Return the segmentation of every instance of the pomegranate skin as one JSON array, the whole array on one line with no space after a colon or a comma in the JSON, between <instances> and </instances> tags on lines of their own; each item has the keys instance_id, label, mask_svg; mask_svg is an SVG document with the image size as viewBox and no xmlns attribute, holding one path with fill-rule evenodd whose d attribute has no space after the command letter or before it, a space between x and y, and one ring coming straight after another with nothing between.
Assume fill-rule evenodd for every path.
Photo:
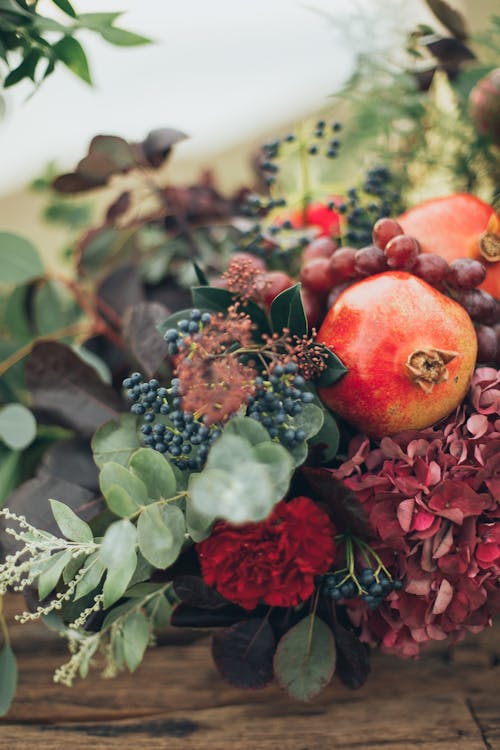
<instances>
[{"instance_id":1,"label":"pomegranate skin","mask_svg":"<svg viewBox=\"0 0 500 750\"><path fill-rule=\"evenodd\" d=\"M320 397L328 407L360 430L374 437L381 437L409 429L424 429L450 414L463 399L467 391L476 361L477 343L474 327L468 315L462 307L420 279L406 272L394 271L380 274L358 282L344 291L327 314L316 339L327 346L339 356L349 371L337 382L319 390ZM439 354L438 359L442 358L440 379L433 383L420 380L408 363L422 367L421 352ZM429 364L426 359L424 373Z\"/></svg>"}]
</instances>

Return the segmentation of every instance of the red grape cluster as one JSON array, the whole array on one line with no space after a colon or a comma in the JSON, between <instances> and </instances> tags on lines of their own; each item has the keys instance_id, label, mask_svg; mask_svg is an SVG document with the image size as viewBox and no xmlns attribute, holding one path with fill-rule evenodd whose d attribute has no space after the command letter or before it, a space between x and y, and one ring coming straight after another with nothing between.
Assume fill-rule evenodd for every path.
<instances>
[{"instance_id":1,"label":"red grape cluster","mask_svg":"<svg viewBox=\"0 0 500 750\"><path fill-rule=\"evenodd\" d=\"M491 363L500 360L500 302L479 288L486 275L486 267L480 261L469 258L454 259L450 264L441 256L431 253L421 253L418 241L405 233L396 220L389 218L381 218L374 224L371 244L359 249L345 246L338 248L333 240L324 237L314 240L303 249L300 276L303 286L304 302L307 311L309 297L314 301L313 324L317 324L322 316L322 309L331 307L343 291L353 283L363 278L386 271L399 270L410 272L454 299L465 308L475 324L478 342L478 363Z\"/></svg>"}]
</instances>

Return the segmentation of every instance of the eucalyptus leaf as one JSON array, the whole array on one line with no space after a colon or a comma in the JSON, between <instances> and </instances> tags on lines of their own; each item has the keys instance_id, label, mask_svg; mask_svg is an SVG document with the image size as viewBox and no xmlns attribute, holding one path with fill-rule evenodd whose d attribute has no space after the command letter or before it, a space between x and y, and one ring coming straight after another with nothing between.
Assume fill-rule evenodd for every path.
<instances>
[{"instance_id":1,"label":"eucalyptus leaf","mask_svg":"<svg viewBox=\"0 0 500 750\"><path fill-rule=\"evenodd\" d=\"M21 284L43 275L44 269L38 253L30 241L18 235L6 232L0 232L0 256L1 282L8 284Z\"/></svg>"},{"instance_id":2,"label":"eucalyptus leaf","mask_svg":"<svg viewBox=\"0 0 500 750\"><path fill-rule=\"evenodd\" d=\"M137 533L139 548L144 557L156 568L164 569L173 564L179 555L185 538L185 524L184 515L179 508L168 506L161 508L156 504L150 506L140 513L137 528Z\"/></svg>"},{"instance_id":3,"label":"eucalyptus leaf","mask_svg":"<svg viewBox=\"0 0 500 750\"><path fill-rule=\"evenodd\" d=\"M117 421L110 421L102 425L93 436L91 444L95 463L101 468L108 462L112 461L126 466L131 456L141 446L140 441L137 431L137 420L135 416L131 414L122 414Z\"/></svg>"},{"instance_id":4,"label":"eucalyptus leaf","mask_svg":"<svg viewBox=\"0 0 500 750\"><path fill-rule=\"evenodd\" d=\"M135 549L137 541L137 535L136 528L128 519L124 519L111 524L108 528L100 546L99 555L101 561L106 568L118 569L123 565L127 564L135 554ZM135 560L134 565L134 569L137 561Z\"/></svg>"},{"instance_id":5,"label":"eucalyptus leaf","mask_svg":"<svg viewBox=\"0 0 500 750\"><path fill-rule=\"evenodd\" d=\"M125 620L123 626L123 645L125 661L130 671L133 672L137 669L142 660L150 639L150 627L145 615L141 612L132 612Z\"/></svg>"},{"instance_id":6,"label":"eucalyptus leaf","mask_svg":"<svg viewBox=\"0 0 500 750\"><path fill-rule=\"evenodd\" d=\"M22 404L10 404L0 409L0 437L8 447L14 450L22 450L31 444L36 435L37 426L35 418L30 410Z\"/></svg>"},{"instance_id":7,"label":"eucalyptus leaf","mask_svg":"<svg viewBox=\"0 0 500 750\"><path fill-rule=\"evenodd\" d=\"M112 461L110 461L102 467L99 477L99 484L103 494L106 499L110 488L117 486L123 489L132 499L136 509L149 503L148 495L145 484L136 475L120 464Z\"/></svg>"},{"instance_id":8,"label":"eucalyptus leaf","mask_svg":"<svg viewBox=\"0 0 500 750\"><path fill-rule=\"evenodd\" d=\"M93 534L88 524L81 519L66 505L58 500L50 499L49 501L53 515L58 526L61 531L66 538L72 541L83 543L93 542Z\"/></svg>"},{"instance_id":9,"label":"eucalyptus leaf","mask_svg":"<svg viewBox=\"0 0 500 750\"><path fill-rule=\"evenodd\" d=\"M0 716L5 716L9 710L17 688L17 666L15 656L11 647L8 643L4 645L0 652Z\"/></svg>"},{"instance_id":10,"label":"eucalyptus leaf","mask_svg":"<svg viewBox=\"0 0 500 750\"><path fill-rule=\"evenodd\" d=\"M279 643L274 658L274 673L279 683L288 693L292 697L301 701L309 701L321 692L331 680L335 669L336 657L335 641L332 632L325 622L315 615L308 615L286 633Z\"/></svg>"},{"instance_id":11,"label":"eucalyptus leaf","mask_svg":"<svg viewBox=\"0 0 500 750\"><path fill-rule=\"evenodd\" d=\"M126 489L116 484L113 484L107 488L105 499L108 507L111 512L120 517L125 518L132 516L137 512L138 507L133 498Z\"/></svg>"},{"instance_id":12,"label":"eucalyptus leaf","mask_svg":"<svg viewBox=\"0 0 500 750\"><path fill-rule=\"evenodd\" d=\"M254 446L267 441L271 440L268 432L262 424L260 424L255 420L249 417L235 417L228 422L224 429L224 435L235 435L245 439L249 443Z\"/></svg>"},{"instance_id":13,"label":"eucalyptus leaf","mask_svg":"<svg viewBox=\"0 0 500 750\"><path fill-rule=\"evenodd\" d=\"M265 464L274 486L275 495L276 501L281 500L287 493L294 467L292 458L289 452L280 445L269 442L254 446L254 452L260 463Z\"/></svg>"},{"instance_id":14,"label":"eucalyptus leaf","mask_svg":"<svg viewBox=\"0 0 500 750\"><path fill-rule=\"evenodd\" d=\"M324 421L324 410L312 403L308 403L303 405L301 412L294 417L294 425L295 429L302 429L306 435L306 440L308 440L319 432L323 425Z\"/></svg>"},{"instance_id":15,"label":"eucalyptus leaf","mask_svg":"<svg viewBox=\"0 0 500 750\"><path fill-rule=\"evenodd\" d=\"M135 476L136 476L144 483L149 498L157 500L170 498L176 493L176 478L173 470L166 458L156 451L146 448L141 448L132 455L129 462L129 466Z\"/></svg>"},{"instance_id":16,"label":"eucalyptus leaf","mask_svg":"<svg viewBox=\"0 0 500 750\"><path fill-rule=\"evenodd\" d=\"M236 435L227 434L224 430L223 436L216 441L214 443L210 450L206 466L212 469L216 469L231 472L236 468L243 463L252 461L254 457L253 450L251 444L245 439Z\"/></svg>"}]
</instances>

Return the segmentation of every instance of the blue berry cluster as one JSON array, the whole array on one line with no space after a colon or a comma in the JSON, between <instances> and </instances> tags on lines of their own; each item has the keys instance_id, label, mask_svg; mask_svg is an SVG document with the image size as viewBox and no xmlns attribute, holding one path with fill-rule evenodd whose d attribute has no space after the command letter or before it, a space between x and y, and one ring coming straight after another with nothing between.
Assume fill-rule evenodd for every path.
<instances>
[{"instance_id":1,"label":"blue berry cluster","mask_svg":"<svg viewBox=\"0 0 500 750\"><path fill-rule=\"evenodd\" d=\"M177 355L182 348L183 340L186 335L192 335L201 331L203 327L209 323L212 317L210 313L206 312L203 313L199 310L195 308L189 311L189 316L178 321L177 328L168 329L164 334L164 338L168 346L168 353L171 355Z\"/></svg>"},{"instance_id":2,"label":"blue berry cluster","mask_svg":"<svg viewBox=\"0 0 500 750\"><path fill-rule=\"evenodd\" d=\"M361 247L372 243L372 226L378 219L399 213L401 206L401 196L394 188L394 177L385 166L376 166L366 172L362 190L363 195L354 187L347 191L347 201L339 206L338 210L346 216L347 226L345 237L346 242L354 246Z\"/></svg>"},{"instance_id":3,"label":"blue berry cluster","mask_svg":"<svg viewBox=\"0 0 500 750\"><path fill-rule=\"evenodd\" d=\"M276 438L288 448L292 448L306 439L306 435L303 429L296 429L294 425L294 417L301 413L304 404L311 403L314 398L311 392L303 390L305 379L297 373L299 367L293 362L274 366L268 381L261 377L255 379L256 391L254 396L250 397L248 404L247 415L259 422L266 428L271 438Z\"/></svg>"},{"instance_id":4,"label":"blue berry cluster","mask_svg":"<svg viewBox=\"0 0 500 750\"><path fill-rule=\"evenodd\" d=\"M370 610L378 609L384 598L392 591L401 589L402 581L390 577L383 570L377 573L371 568L364 568L355 579L347 575L345 571L338 571L325 574L321 579L320 584L322 593L327 597L335 601L342 599L350 599L360 596Z\"/></svg>"},{"instance_id":5,"label":"blue berry cluster","mask_svg":"<svg viewBox=\"0 0 500 750\"><path fill-rule=\"evenodd\" d=\"M130 412L143 417L144 423L141 427L144 444L161 453L165 453L179 469L201 470L206 460L210 446L222 432L217 427L209 427L196 419L192 413L182 410L182 401L180 387L180 381L176 378L172 379L170 388L161 387L155 378L144 382L140 373L135 373L123 381L129 399L133 402Z\"/></svg>"}]
</instances>

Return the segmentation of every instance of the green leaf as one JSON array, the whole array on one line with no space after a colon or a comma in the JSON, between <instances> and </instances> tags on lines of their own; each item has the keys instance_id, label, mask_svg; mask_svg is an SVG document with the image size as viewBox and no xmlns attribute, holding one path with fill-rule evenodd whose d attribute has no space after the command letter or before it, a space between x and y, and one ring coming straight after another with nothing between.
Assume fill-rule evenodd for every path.
<instances>
[{"instance_id":1,"label":"green leaf","mask_svg":"<svg viewBox=\"0 0 500 750\"><path fill-rule=\"evenodd\" d=\"M236 435L227 434L224 432L223 436L216 441L214 443L210 450L206 466L211 469L216 469L231 472L239 466L254 460L254 455L252 445L245 439Z\"/></svg>"},{"instance_id":2,"label":"green leaf","mask_svg":"<svg viewBox=\"0 0 500 750\"><path fill-rule=\"evenodd\" d=\"M204 272L200 266L194 261L193 260L193 265L196 275L198 282L201 286L208 286L209 282Z\"/></svg>"},{"instance_id":3,"label":"green leaf","mask_svg":"<svg viewBox=\"0 0 500 750\"><path fill-rule=\"evenodd\" d=\"M294 425L295 429L302 429L306 435L306 440L308 440L319 432L323 425L324 421L324 410L312 403L304 404L301 412L294 417Z\"/></svg>"},{"instance_id":4,"label":"green leaf","mask_svg":"<svg viewBox=\"0 0 500 750\"><path fill-rule=\"evenodd\" d=\"M292 458L294 467L298 467L302 465L306 460L308 455L308 445L306 441L296 444L288 450Z\"/></svg>"},{"instance_id":5,"label":"green leaf","mask_svg":"<svg viewBox=\"0 0 500 750\"><path fill-rule=\"evenodd\" d=\"M93 436L91 444L95 463L101 468L108 462L112 461L125 466L128 462L131 456L140 446L140 441L137 432L137 420L135 416L131 414L124 414L120 416L119 421L110 421L101 426Z\"/></svg>"},{"instance_id":6,"label":"green leaf","mask_svg":"<svg viewBox=\"0 0 500 750\"><path fill-rule=\"evenodd\" d=\"M4 324L8 329L11 339L21 344L26 343L32 339L34 335L28 315L28 286L19 285L14 288L8 299L4 315Z\"/></svg>"},{"instance_id":7,"label":"green leaf","mask_svg":"<svg viewBox=\"0 0 500 750\"><path fill-rule=\"evenodd\" d=\"M130 562L132 556L136 557L135 550L137 539L137 533L135 527L127 518L113 523L108 527L100 547L99 553L99 557L104 566L109 569L118 569ZM134 565L134 569L137 562L135 558Z\"/></svg>"},{"instance_id":8,"label":"green leaf","mask_svg":"<svg viewBox=\"0 0 500 750\"><path fill-rule=\"evenodd\" d=\"M229 421L227 425L224 429L224 435L235 435L243 438L254 446L267 441L271 440L268 431L259 423L256 420L249 417L235 417Z\"/></svg>"},{"instance_id":9,"label":"green leaf","mask_svg":"<svg viewBox=\"0 0 500 750\"><path fill-rule=\"evenodd\" d=\"M8 74L3 83L4 88L7 88L20 82L22 79L27 78L34 80L36 67L41 57L41 52L36 49L32 49L26 56L17 68L13 70Z\"/></svg>"},{"instance_id":10,"label":"green leaf","mask_svg":"<svg viewBox=\"0 0 500 750\"><path fill-rule=\"evenodd\" d=\"M103 604L104 610L108 608L121 598L124 594L129 585L135 571L137 563L137 555L133 550L120 567L115 567L109 568L105 581L103 589Z\"/></svg>"},{"instance_id":11,"label":"green leaf","mask_svg":"<svg viewBox=\"0 0 500 750\"><path fill-rule=\"evenodd\" d=\"M73 18L77 18L77 15L71 4L68 0L52 0L52 2L64 12L68 15Z\"/></svg>"},{"instance_id":12,"label":"green leaf","mask_svg":"<svg viewBox=\"0 0 500 750\"><path fill-rule=\"evenodd\" d=\"M99 552L96 552L87 559L85 566L86 570L82 577L77 585L74 597L74 602L94 591L99 585L104 574L106 568L99 559Z\"/></svg>"},{"instance_id":13,"label":"green leaf","mask_svg":"<svg viewBox=\"0 0 500 750\"><path fill-rule=\"evenodd\" d=\"M34 296L34 314L37 331L41 335L49 334L59 329L74 324L81 316L82 312L71 296L63 286L56 282L49 280L38 286Z\"/></svg>"},{"instance_id":14,"label":"green leaf","mask_svg":"<svg viewBox=\"0 0 500 750\"><path fill-rule=\"evenodd\" d=\"M81 26L95 31L99 31L103 28L110 27L124 12L97 12L95 13L84 13L78 15L78 22Z\"/></svg>"},{"instance_id":15,"label":"green leaf","mask_svg":"<svg viewBox=\"0 0 500 750\"><path fill-rule=\"evenodd\" d=\"M0 716L5 716L9 710L17 688L17 666L14 654L10 645L5 644L0 652Z\"/></svg>"},{"instance_id":16,"label":"green leaf","mask_svg":"<svg viewBox=\"0 0 500 750\"><path fill-rule=\"evenodd\" d=\"M137 512L138 507L129 492L119 485L113 484L107 488L105 499L108 508L117 516L126 518L133 515Z\"/></svg>"},{"instance_id":17,"label":"green leaf","mask_svg":"<svg viewBox=\"0 0 500 750\"><path fill-rule=\"evenodd\" d=\"M330 412L326 411L323 413L324 419L323 425L319 431L311 440L311 445L323 445L323 453L322 462L326 463L332 460L337 455L340 439L340 432L336 421Z\"/></svg>"},{"instance_id":18,"label":"green leaf","mask_svg":"<svg viewBox=\"0 0 500 750\"><path fill-rule=\"evenodd\" d=\"M129 462L130 469L145 484L148 497L156 500L163 499L167 499L173 496L176 491L176 478L173 470L166 458L157 452L147 448L141 448L133 454Z\"/></svg>"},{"instance_id":19,"label":"green leaf","mask_svg":"<svg viewBox=\"0 0 500 750\"><path fill-rule=\"evenodd\" d=\"M166 627L170 624L173 608L169 601L167 600L166 596L162 593L152 600L146 605L147 616L152 620L152 624L155 629L162 629Z\"/></svg>"},{"instance_id":20,"label":"green leaf","mask_svg":"<svg viewBox=\"0 0 500 750\"><path fill-rule=\"evenodd\" d=\"M22 450L32 443L36 435L37 427L35 418L30 410L21 404L9 404L0 410L0 437L8 447L14 450Z\"/></svg>"},{"instance_id":21,"label":"green leaf","mask_svg":"<svg viewBox=\"0 0 500 750\"><path fill-rule=\"evenodd\" d=\"M274 658L274 673L280 685L294 698L301 701L309 701L321 692L329 683L334 673L336 660L336 651L334 637L329 627L319 617L312 615L308 615L285 634L279 643Z\"/></svg>"},{"instance_id":22,"label":"green leaf","mask_svg":"<svg viewBox=\"0 0 500 750\"><path fill-rule=\"evenodd\" d=\"M21 481L21 463L22 453L19 451L11 451L0 444L0 509L9 494L14 490Z\"/></svg>"},{"instance_id":23,"label":"green leaf","mask_svg":"<svg viewBox=\"0 0 500 750\"><path fill-rule=\"evenodd\" d=\"M89 525L82 520L66 505L58 500L50 499L49 501L54 517L59 528L65 537L72 541L83 543L93 542L93 535Z\"/></svg>"},{"instance_id":24,"label":"green leaf","mask_svg":"<svg viewBox=\"0 0 500 750\"><path fill-rule=\"evenodd\" d=\"M92 81L85 52L80 44L74 37L69 36L65 36L52 47L53 54L61 61L76 75L85 82L92 86Z\"/></svg>"},{"instance_id":25,"label":"green leaf","mask_svg":"<svg viewBox=\"0 0 500 750\"><path fill-rule=\"evenodd\" d=\"M322 350L327 354L326 361L327 369L323 371L315 381L315 385L319 387L324 387L332 384L339 380L342 376L348 372L348 368L346 368L338 357L326 346L315 344L315 346L321 346Z\"/></svg>"},{"instance_id":26,"label":"green leaf","mask_svg":"<svg viewBox=\"0 0 500 750\"><path fill-rule=\"evenodd\" d=\"M271 442L267 442L254 447L254 451L260 463L265 464L274 485L274 496L276 502L282 499L287 493L294 466L292 458L289 452L282 446Z\"/></svg>"},{"instance_id":27,"label":"green leaf","mask_svg":"<svg viewBox=\"0 0 500 750\"><path fill-rule=\"evenodd\" d=\"M206 539L209 535L215 519L214 519L213 515L208 515L198 510L191 501L189 498L186 504L186 524L188 533L194 542L198 543ZM193 473L191 477L195 476Z\"/></svg>"},{"instance_id":28,"label":"green leaf","mask_svg":"<svg viewBox=\"0 0 500 750\"><path fill-rule=\"evenodd\" d=\"M0 232L0 256L1 282L7 284L21 284L43 275L44 269L37 251L30 241L18 235L7 232Z\"/></svg>"},{"instance_id":29,"label":"green leaf","mask_svg":"<svg viewBox=\"0 0 500 750\"><path fill-rule=\"evenodd\" d=\"M125 619L123 626L123 644L125 660L130 672L134 672L141 662L149 642L150 636L150 627L148 621L143 613L139 612L134 612Z\"/></svg>"},{"instance_id":30,"label":"green leaf","mask_svg":"<svg viewBox=\"0 0 500 750\"><path fill-rule=\"evenodd\" d=\"M98 31L107 42L117 46L137 46L152 43L152 40L144 36L122 29L111 26L102 28Z\"/></svg>"},{"instance_id":31,"label":"green leaf","mask_svg":"<svg viewBox=\"0 0 500 750\"><path fill-rule=\"evenodd\" d=\"M113 624L133 610L137 609L138 604L136 600L132 600L132 599L110 610L107 614L103 622L101 630L107 629Z\"/></svg>"},{"instance_id":32,"label":"green leaf","mask_svg":"<svg viewBox=\"0 0 500 750\"><path fill-rule=\"evenodd\" d=\"M72 557L72 550L64 550L53 555L50 559L49 563L40 574L38 578L38 593L41 601L55 588L64 569L70 561Z\"/></svg>"},{"instance_id":33,"label":"green leaf","mask_svg":"<svg viewBox=\"0 0 500 750\"><path fill-rule=\"evenodd\" d=\"M164 569L173 564L178 557L184 543L186 527L183 513L178 507L165 505L162 509L156 504L150 506L141 512L137 526L137 532L139 548L144 557L156 568Z\"/></svg>"},{"instance_id":34,"label":"green leaf","mask_svg":"<svg viewBox=\"0 0 500 750\"><path fill-rule=\"evenodd\" d=\"M112 487L117 486L123 489L132 498L136 510L140 507L148 504L149 500L145 485L137 476L120 464L115 462L107 462L103 467L99 476L99 486L107 501L108 492Z\"/></svg>"},{"instance_id":35,"label":"green leaf","mask_svg":"<svg viewBox=\"0 0 500 750\"><path fill-rule=\"evenodd\" d=\"M280 333L286 328L290 333L301 337L307 333L308 329L307 319L303 305L301 295L301 284L299 283L282 292L272 301L270 312L272 325L274 331Z\"/></svg>"}]
</instances>

